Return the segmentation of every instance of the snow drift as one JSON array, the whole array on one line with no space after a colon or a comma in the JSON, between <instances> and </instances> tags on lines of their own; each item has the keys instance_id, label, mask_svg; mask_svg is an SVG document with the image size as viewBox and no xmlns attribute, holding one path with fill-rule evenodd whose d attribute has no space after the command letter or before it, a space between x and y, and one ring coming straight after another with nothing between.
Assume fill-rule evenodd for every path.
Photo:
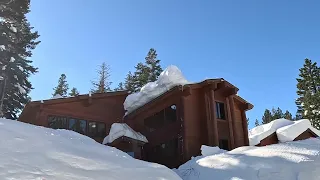
<instances>
[{"instance_id":1,"label":"snow drift","mask_svg":"<svg viewBox=\"0 0 320 180\"><path fill-rule=\"evenodd\" d=\"M311 138L306 140L283 143L260 147L251 146L241 147L228 152L203 157L203 156L194 158L182 165L176 171L183 180L210 180L214 179L221 180L299 180L320 180L320 139L316 138Z\"/></svg>"},{"instance_id":2,"label":"snow drift","mask_svg":"<svg viewBox=\"0 0 320 180\"><path fill-rule=\"evenodd\" d=\"M112 124L109 134L104 138L103 143L104 144L112 143L115 140L123 136L124 136L137 140L147 143L148 141L146 137L140 133L133 130L131 127L124 123L116 123Z\"/></svg>"},{"instance_id":3,"label":"snow drift","mask_svg":"<svg viewBox=\"0 0 320 180\"><path fill-rule=\"evenodd\" d=\"M184 85L189 83L184 77L182 73L178 68L178 67L172 65L170 66L169 66L159 75L158 80L154 82L150 82L141 88L140 92L134 93L129 95L126 99L124 103L124 109L126 110L126 114L127 114L142 106L157 97L169 90L175 86L180 85Z\"/></svg>"},{"instance_id":4,"label":"snow drift","mask_svg":"<svg viewBox=\"0 0 320 180\"><path fill-rule=\"evenodd\" d=\"M90 138L68 130L55 130L38 126L31 125L11 120L0 119L0 179L21 180L80 180L116 180L133 179L142 180L140 179L176 180L180 179L173 171L161 165L146 162L134 159L125 153L114 148L100 144Z\"/></svg>"}]
</instances>

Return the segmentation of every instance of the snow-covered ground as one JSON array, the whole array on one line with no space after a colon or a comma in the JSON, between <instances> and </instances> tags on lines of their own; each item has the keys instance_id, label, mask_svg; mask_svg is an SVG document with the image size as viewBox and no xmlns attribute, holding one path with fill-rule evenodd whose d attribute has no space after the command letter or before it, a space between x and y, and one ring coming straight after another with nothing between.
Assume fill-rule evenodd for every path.
<instances>
[{"instance_id":1,"label":"snow-covered ground","mask_svg":"<svg viewBox=\"0 0 320 180\"><path fill-rule=\"evenodd\" d=\"M214 179L221 180L320 180L320 139L316 138L311 138L306 140L300 141L289 142L260 147L251 146L241 147L228 152L226 152L214 155L196 157L181 166L177 169L173 169L185 180L210 180Z\"/></svg>"},{"instance_id":2,"label":"snow-covered ground","mask_svg":"<svg viewBox=\"0 0 320 180\"><path fill-rule=\"evenodd\" d=\"M157 81L148 83L141 88L140 92L135 93L128 95L124 103L124 109L125 109L127 113L129 113L142 106L157 97L169 90L175 86L180 85L184 85L190 83L190 82L185 79L182 73L179 68L173 65L170 65L160 74Z\"/></svg>"},{"instance_id":3,"label":"snow-covered ground","mask_svg":"<svg viewBox=\"0 0 320 180\"><path fill-rule=\"evenodd\" d=\"M125 153L117 149L100 144L90 138L68 130L56 130L27 124L20 122L4 119L0 119L0 179L15 180L100 180L119 180L134 179L141 180L145 179L152 180L176 180L181 179L173 171L161 165L146 162L134 159Z\"/></svg>"}]
</instances>

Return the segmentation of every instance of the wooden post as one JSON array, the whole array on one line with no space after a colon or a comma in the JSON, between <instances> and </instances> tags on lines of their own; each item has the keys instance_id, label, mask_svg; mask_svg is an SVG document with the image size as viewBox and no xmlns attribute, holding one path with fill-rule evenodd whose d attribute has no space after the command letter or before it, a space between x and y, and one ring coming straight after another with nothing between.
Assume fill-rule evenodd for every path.
<instances>
[{"instance_id":1,"label":"wooden post","mask_svg":"<svg viewBox=\"0 0 320 180\"><path fill-rule=\"evenodd\" d=\"M230 98L229 99L230 103L229 101L230 106L232 121L233 130L234 148L238 147L238 144L236 140L236 126L235 111L235 107L233 95L232 95L228 97Z\"/></svg>"},{"instance_id":2,"label":"wooden post","mask_svg":"<svg viewBox=\"0 0 320 180\"><path fill-rule=\"evenodd\" d=\"M244 136L244 145L247 146L249 145L248 132L247 120L246 117L245 110L243 110L241 111L242 121Z\"/></svg>"},{"instance_id":3,"label":"wooden post","mask_svg":"<svg viewBox=\"0 0 320 180\"><path fill-rule=\"evenodd\" d=\"M214 94L214 89L210 89L210 95L211 99L210 97L211 109L211 117L213 124L213 129L214 139L213 137L214 146L219 146L219 145L218 128L216 115L215 111L216 113L216 106Z\"/></svg>"},{"instance_id":4,"label":"wooden post","mask_svg":"<svg viewBox=\"0 0 320 180\"><path fill-rule=\"evenodd\" d=\"M229 129L230 145L230 149L234 149L234 142L235 144L234 140L233 127L232 123L234 119L232 116L230 105L231 104L230 102L231 100L230 95L229 98L228 96L226 100L227 104L227 117Z\"/></svg>"},{"instance_id":5,"label":"wooden post","mask_svg":"<svg viewBox=\"0 0 320 180\"><path fill-rule=\"evenodd\" d=\"M208 94L207 92L205 93L204 94L205 101L206 115L207 128L208 136L208 145L210 146L214 146L214 140L213 123L213 119L211 113L212 115L211 110L211 102L210 104L211 99Z\"/></svg>"}]
</instances>

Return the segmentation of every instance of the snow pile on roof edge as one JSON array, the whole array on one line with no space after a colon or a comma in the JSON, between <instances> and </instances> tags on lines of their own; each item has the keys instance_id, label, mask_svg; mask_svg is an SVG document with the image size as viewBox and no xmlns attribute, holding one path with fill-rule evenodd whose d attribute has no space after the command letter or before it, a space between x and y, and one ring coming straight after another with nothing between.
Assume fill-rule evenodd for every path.
<instances>
[{"instance_id":1,"label":"snow pile on roof edge","mask_svg":"<svg viewBox=\"0 0 320 180\"><path fill-rule=\"evenodd\" d=\"M285 142L292 141L297 137L304 132L309 129L313 132L319 136L320 135L320 131L314 128L312 128L312 126L309 120L307 119L301 119L303 120L293 121L293 124L288 125L280 128L276 130L277 136L279 141L281 142Z\"/></svg>"},{"instance_id":2,"label":"snow pile on roof edge","mask_svg":"<svg viewBox=\"0 0 320 180\"><path fill-rule=\"evenodd\" d=\"M182 165L177 169L173 169L183 180L211 180L213 179L224 180L290 180L294 179L301 180L318 180L320 176L319 165L320 167L320 139L315 138L305 140L289 142L260 147L250 146L240 147L231 151L214 155L194 158Z\"/></svg>"},{"instance_id":3,"label":"snow pile on roof edge","mask_svg":"<svg viewBox=\"0 0 320 180\"><path fill-rule=\"evenodd\" d=\"M134 93L129 95L125 100L124 105L124 109L126 110L126 114L127 114L135 110L159 96L169 90L175 86L180 85L184 85L190 83L184 77L182 73L179 69L179 68L173 65L170 65L160 74L157 81L148 83L141 88L140 92Z\"/></svg>"},{"instance_id":4,"label":"snow pile on roof edge","mask_svg":"<svg viewBox=\"0 0 320 180\"><path fill-rule=\"evenodd\" d=\"M124 123L113 123L110 130L109 134L104 138L103 143L104 144L112 143L115 140L123 136L137 140L147 143L148 141L146 137L140 133L133 130L131 127Z\"/></svg>"},{"instance_id":5,"label":"snow pile on roof edge","mask_svg":"<svg viewBox=\"0 0 320 180\"><path fill-rule=\"evenodd\" d=\"M56 130L32 125L17 121L2 119L0 117L0 179L9 179L16 180L20 179L27 180L48 180L52 179L67 180L103 180L107 179L112 180L121 180L125 179L140 180L160 179L167 180L179 180L180 178L171 170L161 165L137 160L125 153L115 148L103 145L86 136L67 130Z\"/></svg>"}]
</instances>

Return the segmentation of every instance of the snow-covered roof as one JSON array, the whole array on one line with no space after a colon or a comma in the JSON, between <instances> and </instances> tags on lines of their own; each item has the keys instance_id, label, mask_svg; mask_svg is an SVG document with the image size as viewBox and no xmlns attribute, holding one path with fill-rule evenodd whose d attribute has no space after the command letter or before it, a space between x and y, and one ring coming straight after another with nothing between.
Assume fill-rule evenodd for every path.
<instances>
[{"instance_id":1,"label":"snow-covered roof","mask_svg":"<svg viewBox=\"0 0 320 180\"><path fill-rule=\"evenodd\" d=\"M320 131L312 127L310 122L308 119L304 119L296 121L289 120L285 119L281 118L283 119L277 119L267 124L261 125L249 130L248 134L249 136L249 144L252 146L257 145L264 139L274 133L276 133L277 136L279 141L282 142L292 141L302 133L308 129L309 129L313 132L319 136L320 135Z\"/></svg>"},{"instance_id":2,"label":"snow-covered roof","mask_svg":"<svg viewBox=\"0 0 320 180\"><path fill-rule=\"evenodd\" d=\"M109 134L104 138L103 143L103 144L107 144L111 143L115 140L119 138L124 136L129 138L133 139L147 143L148 141L146 137L140 133L133 130L131 127L124 123L113 123L110 130Z\"/></svg>"},{"instance_id":3,"label":"snow-covered roof","mask_svg":"<svg viewBox=\"0 0 320 180\"><path fill-rule=\"evenodd\" d=\"M174 87L178 85L184 85L190 83L190 82L185 79L182 73L179 68L173 65L170 65L159 75L158 80L154 82L150 82L143 86L139 92L131 94L125 99L124 106L125 111L126 109L126 114L127 114L135 110L159 96Z\"/></svg>"},{"instance_id":4,"label":"snow-covered roof","mask_svg":"<svg viewBox=\"0 0 320 180\"><path fill-rule=\"evenodd\" d=\"M297 137L304 132L309 129L318 136L320 135L320 131L312 127L312 126L309 120L307 119L301 119L303 120L294 121L293 124L288 125L278 129L276 131L277 136L279 141L282 142L292 141Z\"/></svg>"},{"instance_id":5,"label":"snow-covered roof","mask_svg":"<svg viewBox=\"0 0 320 180\"><path fill-rule=\"evenodd\" d=\"M240 147L231 151L207 156L200 156L193 158L173 171L178 173L183 180L210 180L214 179L221 180L296 180L319 180L320 174L319 168L320 160L320 139L318 138L309 139L300 141L296 141L260 147L250 146Z\"/></svg>"},{"instance_id":6,"label":"snow-covered roof","mask_svg":"<svg viewBox=\"0 0 320 180\"><path fill-rule=\"evenodd\" d=\"M160 179L181 180L176 174L165 166L134 159L126 153L115 148L103 145L88 137L69 130L56 130L12 120L0 119L0 179L17 180L85 180L103 180L107 179L112 180L152 180Z\"/></svg>"},{"instance_id":7,"label":"snow-covered roof","mask_svg":"<svg viewBox=\"0 0 320 180\"><path fill-rule=\"evenodd\" d=\"M249 140L249 144L252 146L259 144L261 140L265 139L267 137L276 132L276 130L282 127L289 125L293 123L294 122L286 119L278 119L276 120L270 122L270 123L262 125L255 127L248 132Z\"/></svg>"}]
</instances>

